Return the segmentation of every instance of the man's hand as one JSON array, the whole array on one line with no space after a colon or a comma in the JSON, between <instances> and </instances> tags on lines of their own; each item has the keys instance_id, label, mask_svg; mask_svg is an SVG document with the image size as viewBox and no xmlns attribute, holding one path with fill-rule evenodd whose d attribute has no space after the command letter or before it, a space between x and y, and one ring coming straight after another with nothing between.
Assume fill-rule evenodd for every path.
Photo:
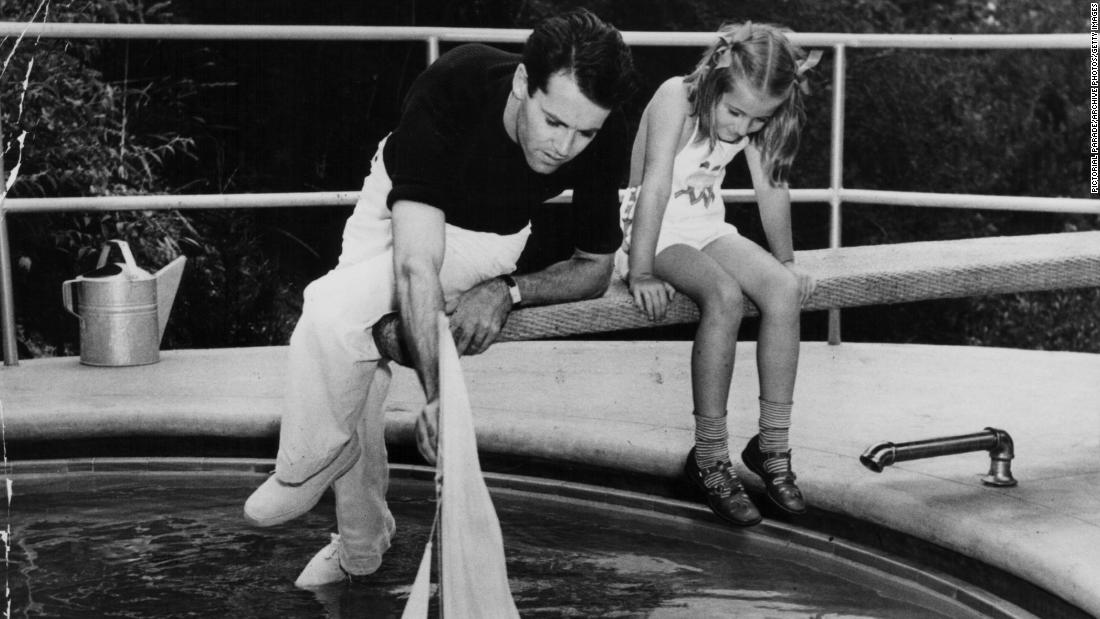
<instances>
[{"instance_id":1,"label":"man's hand","mask_svg":"<svg viewBox=\"0 0 1100 619\"><path fill-rule=\"evenodd\" d=\"M675 290L670 284L650 274L647 273L629 277L629 289L636 305L645 312L651 321L663 320L666 314Z\"/></svg>"},{"instance_id":2,"label":"man's hand","mask_svg":"<svg viewBox=\"0 0 1100 619\"><path fill-rule=\"evenodd\" d=\"M494 278L479 284L461 295L457 301L449 318L451 331L455 341L456 348L460 355L473 355L482 353L493 343L503 327L512 307L512 302L507 286L502 280Z\"/></svg>"},{"instance_id":3,"label":"man's hand","mask_svg":"<svg viewBox=\"0 0 1100 619\"><path fill-rule=\"evenodd\" d=\"M436 464L439 421L439 400L433 400L427 403L417 419L415 427L417 449L429 464Z\"/></svg>"}]
</instances>

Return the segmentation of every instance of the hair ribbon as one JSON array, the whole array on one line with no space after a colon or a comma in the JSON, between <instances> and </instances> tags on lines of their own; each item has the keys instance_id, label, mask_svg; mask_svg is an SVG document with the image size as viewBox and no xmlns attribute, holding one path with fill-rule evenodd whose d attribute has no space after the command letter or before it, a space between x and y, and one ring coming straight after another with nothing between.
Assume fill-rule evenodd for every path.
<instances>
[{"instance_id":1,"label":"hair ribbon","mask_svg":"<svg viewBox=\"0 0 1100 619\"><path fill-rule=\"evenodd\" d=\"M714 68L729 68L732 64L732 48L750 39L752 32L752 21L747 21L735 32L729 32L719 35L719 42L715 49L712 62Z\"/></svg>"},{"instance_id":2,"label":"hair ribbon","mask_svg":"<svg viewBox=\"0 0 1100 619\"><path fill-rule=\"evenodd\" d=\"M796 74L802 77L804 73L813 68L819 63L823 55L822 50L812 50L805 59L800 62L796 70Z\"/></svg>"},{"instance_id":3,"label":"hair ribbon","mask_svg":"<svg viewBox=\"0 0 1100 619\"><path fill-rule=\"evenodd\" d=\"M822 50L812 50L808 56L799 63L796 69L797 82L800 90L806 95L810 95L810 89L806 73L817 65L820 61L823 55Z\"/></svg>"},{"instance_id":4,"label":"hair ribbon","mask_svg":"<svg viewBox=\"0 0 1100 619\"><path fill-rule=\"evenodd\" d=\"M746 21L734 34L733 32L728 40L731 45L742 43L751 38L752 32L752 21Z\"/></svg>"},{"instance_id":5,"label":"hair ribbon","mask_svg":"<svg viewBox=\"0 0 1100 619\"><path fill-rule=\"evenodd\" d=\"M713 58L713 68L719 69L724 68L729 68L732 64L732 58L731 49L728 44L723 43L716 49Z\"/></svg>"}]
</instances>

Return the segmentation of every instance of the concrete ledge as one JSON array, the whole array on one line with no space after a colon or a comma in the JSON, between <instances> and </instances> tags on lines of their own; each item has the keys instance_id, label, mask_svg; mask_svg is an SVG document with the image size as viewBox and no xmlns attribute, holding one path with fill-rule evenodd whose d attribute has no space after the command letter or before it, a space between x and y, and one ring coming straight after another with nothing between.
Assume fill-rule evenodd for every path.
<instances>
[{"instance_id":1,"label":"concrete ledge","mask_svg":"<svg viewBox=\"0 0 1100 619\"><path fill-rule=\"evenodd\" d=\"M954 347L807 343L803 345L792 437L795 467L810 502L816 507L879 524L967 555L1031 582L1100 617L1100 561L1093 552L1100 544L1100 387L1100 355ZM691 441L689 342L527 342L499 344L483 355L463 360L482 450L668 477L677 476ZM35 360L0 372L5 431L9 441L128 435L269 437L277 434L284 347L250 349L169 351L157 365L132 368L89 368L72 358ZM1007 490L983 487L978 480L990 464L984 452L903 463L876 475L858 464L858 454L879 440L903 441L974 432L986 426L1002 427L1015 438L1017 458L1012 467L1021 485ZM753 343L740 344L730 405L730 426L734 452L755 432L757 390ZM387 438L394 444L411 445L412 424L423 400L412 371L397 367L387 410ZM750 487L760 488L754 476L744 475Z\"/></svg>"}]
</instances>

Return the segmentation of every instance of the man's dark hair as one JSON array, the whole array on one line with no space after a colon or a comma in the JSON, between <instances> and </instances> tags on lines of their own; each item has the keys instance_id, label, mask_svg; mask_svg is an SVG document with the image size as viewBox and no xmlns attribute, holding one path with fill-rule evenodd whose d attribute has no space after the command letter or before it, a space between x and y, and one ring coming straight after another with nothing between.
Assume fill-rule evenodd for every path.
<instances>
[{"instance_id":1,"label":"man's dark hair","mask_svg":"<svg viewBox=\"0 0 1100 619\"><path fill-rule=\"evenodd\" d=\"M589 11L581 8L544 20L537 25L525 44L523 60L527 73L529 94L534 94L537 89L545 92L548 80L552 74L564 71L572 75L582 94L598 105L607 109L615 109L630 97L634 89L634 67L630 51L623 41L619 31Z\"/></svg>"}]
</instances>

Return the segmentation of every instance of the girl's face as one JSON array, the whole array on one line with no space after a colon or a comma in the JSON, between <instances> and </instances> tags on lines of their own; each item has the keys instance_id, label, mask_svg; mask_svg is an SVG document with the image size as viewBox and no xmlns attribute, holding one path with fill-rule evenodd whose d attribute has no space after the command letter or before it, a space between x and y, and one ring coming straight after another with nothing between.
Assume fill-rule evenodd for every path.
<instances>
[{"instance_id":1,"label":"girl's face","mask_svg":"<svg viewBox=\"0 0 1100 619\"><path fill-rule=\"evenodd\" d=\"M733 90L722 95L717 104L713 118L715 130L719 139L729 142L735 142L762 129L782 103L782 99L773 98L751 87L743 78L735 81Z\"/></svg>"}]
</instances>

